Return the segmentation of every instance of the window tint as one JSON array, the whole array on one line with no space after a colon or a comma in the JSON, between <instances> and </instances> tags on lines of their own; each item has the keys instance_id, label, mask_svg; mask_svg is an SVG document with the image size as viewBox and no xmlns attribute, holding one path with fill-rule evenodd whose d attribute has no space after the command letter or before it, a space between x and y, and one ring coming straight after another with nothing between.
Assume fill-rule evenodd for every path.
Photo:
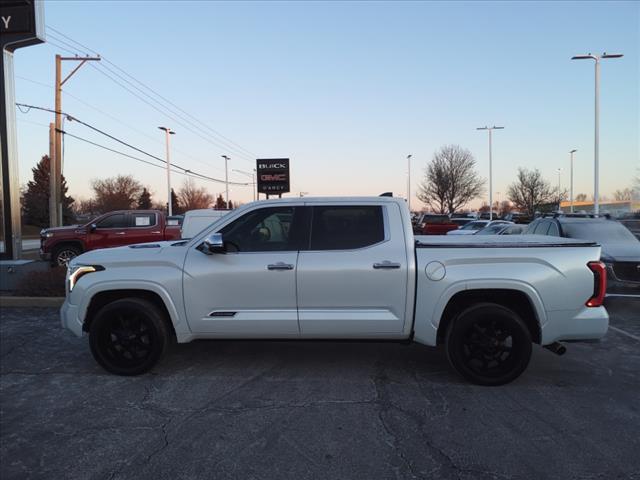
<instances>
[{"instance_id":1,"label":"window tint","mask_svg":"<svg viewBox=\"0 0 640 480\"><path fill-rule=\"evenodd\" d=\"M537 224L536 224L532 232L533 234L542 235L546 235L549 228L549 222L547 221L541 221Z\"/></svg>"},{"instance_id":2,"label":"window tint","mask_svg":"<svg viewBox=\"0 0 640 480\"><path fill-rule=\"evenodd\" d=\"M156 215L153 213L133 213L132 216L132 227L137 227L141 228L154 226L156 223Z\"/></svg>"},{"instance_id":3,"label":"window tint","mask_svg":"<svg viewBox=\"0 0 640 480\"><path fill-rule=\"evenodd\" d=\"M250 252L277 251L285 251L298 250L297 242L292 239L292 228L294 213L294 207L273 207L254 210L242 216L220 230L229 251Z\"/></svg>"},{"instance_id":4,"label":"window tint","mask_svg":"<svg viewBox=\"0 0 640 480\"><path fill-rule=\"evenodd\" d=\"M97 223L97 228L127 228L127 220L125 214L114 214L106 217L101 220Z\"/></svg>"},{"instance_id":5,"label":"window tint","mask_svg":"<svg viewBox=\"0 0 640 480\"><path fill-rule=\"evenodd\" d=\"M364 247L378 243L384 240L384 225L382 207L378 206L325 206L313 208L313 215L310 244L310 250L332 250L355 249Z\"/></svg>"}]
</instances>

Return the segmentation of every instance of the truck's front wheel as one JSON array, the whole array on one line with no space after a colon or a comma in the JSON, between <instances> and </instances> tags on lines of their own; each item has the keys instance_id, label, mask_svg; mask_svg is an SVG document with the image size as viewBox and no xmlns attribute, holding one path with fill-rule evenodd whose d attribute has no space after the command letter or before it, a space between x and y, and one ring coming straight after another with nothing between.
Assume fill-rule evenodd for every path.
<instances>
[{"instance_id":1,"label":"truck's front wheel","mask_svg":"<svg viewBox=\"0 0 640 480\"><path fill-rule=\"evenodd\" d=\"M508 383L517 378L527 367L531 356L532 344L530 332L520 317L513 311L500 305L491 303L480 303L466 308L457 315L449 326L445 340L447 356L454 369L471 382L482 385L500 385Z\"/></svg>"},{"instance_id":2,"label":"truck's front wheel","mask_svg":"<svg viewBox=\"0 0 640 480\"><path fill-rule=\"evenodd\" d=\"M135 298L124 298L107 304L98 311L91 323L89 331L89 340L91 351L96 361L106 370L111 373L128 376L141 374L150 370L162 357L169 343L170 335L162 312L152 303L143 299Z\"/></svg>"}]
</instances>

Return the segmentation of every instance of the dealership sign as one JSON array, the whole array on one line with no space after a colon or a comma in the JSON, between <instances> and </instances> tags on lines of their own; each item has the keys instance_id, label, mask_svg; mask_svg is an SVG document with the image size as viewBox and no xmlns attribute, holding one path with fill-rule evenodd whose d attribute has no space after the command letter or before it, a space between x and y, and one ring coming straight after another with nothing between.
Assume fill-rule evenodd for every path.
<instances>
[{"instance_id":1,"label":"dealership sign","mask_svg":"<svg viewBox=\"0 0 640 480\"><path fill-rule=\"evenodd\" d=\"M273 194L280 194L290 192L289 158L279 158L277 159L257 159L257 164L256 168L257 176L257 191L268 195Z\"/></svg>"}]
</instances>

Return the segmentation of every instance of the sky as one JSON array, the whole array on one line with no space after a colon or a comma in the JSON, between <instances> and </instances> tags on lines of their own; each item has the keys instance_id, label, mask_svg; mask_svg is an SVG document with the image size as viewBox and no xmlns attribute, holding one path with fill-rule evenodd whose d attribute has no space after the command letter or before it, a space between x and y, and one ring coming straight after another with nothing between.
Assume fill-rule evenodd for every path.
<instances>
[{"instance_id":1,"label":"sky","mask_svg":"<svg viewBox=\"0 0 640 480\"><path fill-rule=\"evenodd\" d=\"M83 66L64 86L62 110L156 156L165 158L164 134L156 128L164 124L177 132L171 139L171 162L213 178L225 179L223 155L229 155L229 180L245 183L249 177L231 170L252 171L256 158L291 158L291 195L376 195L388 191L405 198L407 190L407 155L411 154L412 208L424 207L415 195L427 163L441 146L456 143L473 153L480 176L489 178L487 132L475 130L482 125L505 126L493 136L494 200L503 200L520 167L537 168L556 186L559 167L562 188L569 188L569 150L575 149L574 192L593 195L594 137L594 61L570 61L571 55L608 52L623 53L624 58L601 61L600 191L604 196L629 186L640 167L640 3L634 2L169 2L69 1L45 1L45 16L50 43L18 50L15 55L16 101L53 109L54 55L64 47L83 55L89 50L70 46L66 36L99 53L111 62ZM72 197L89 198L93 179L129 173L151 189L155 200L166 201L166 172L66 136L63 171ZM48 129L52 114L32 110L25 114L17 110L20 177L23 184L31 178L31 169L48 150ZM170 117L146 96L114 76L133 77L182 109ZM73 121L63 125L66 132L145 158ZM251 186L231 186L230 199L243 202L252 200ZM214 195L224 192L224 183L197 181ZM105 75L111 76L147 101L143 102ZM178 189L185 177L173 174L171 183ZM155 95L136 83L148 95Z\"/></svg>"}]
</instances>

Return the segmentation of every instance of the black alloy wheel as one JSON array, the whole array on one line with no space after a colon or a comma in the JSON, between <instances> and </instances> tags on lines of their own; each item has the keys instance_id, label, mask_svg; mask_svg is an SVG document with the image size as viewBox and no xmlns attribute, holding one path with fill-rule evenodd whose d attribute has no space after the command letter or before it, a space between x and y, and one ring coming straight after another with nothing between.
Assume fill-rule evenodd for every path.
<instances>
[{"instance_id":1,"label":"black alloy wheel","mask_svg":"<svg viewBox=\"0 0 640 480\"><path fill-rule=\"evenodd\" d=\"M471 382L482 385L502 385L512 381L522 374L530 360L532 349L531 335L527 327L519 316L511 310L501 305L490 303L482 303L471 306L460 313L451 323L446 336L446 348L449 361L456 371Z\"/></svg>"},{"instance_id":2,"label":"black alloy wheel","mask_svg":"<svg viewBox=\"0 0 640 480\"><path fill-rule=\"evenodd\" d=\"M128 376L141 374L150 370L160 359L163 355L170 339L170 333L163 313L152 303L146 300L137 298L124 298L107 304L98 311L90 325L89 336L91 351L95 359L103 368L111 373Z\"/></svg>"}]
</instances>

